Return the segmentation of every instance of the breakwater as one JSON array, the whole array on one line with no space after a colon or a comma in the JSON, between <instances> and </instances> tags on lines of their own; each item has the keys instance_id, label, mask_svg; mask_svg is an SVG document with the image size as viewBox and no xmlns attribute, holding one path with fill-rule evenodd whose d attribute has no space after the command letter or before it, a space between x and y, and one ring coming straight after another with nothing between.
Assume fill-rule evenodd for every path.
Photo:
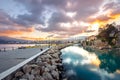
<instances>
[{"instance_id":1,"label":"breakwater","mask_svg":"<svg viewBox=\"0 0 120 80\"><path fill-rule=\"evenodd\" d=\"M61 53L60 50L65 47L70 45L59 45L61 46L56 46L52 47L46 52L44 52L41 54L36 58L35 58L28 63L27 63L23 66L14 72L12 73L8 76L1 80L62 80L61 76L63 68L62 65L62 59L60 57Z\"/></svg>"}]
</instances>

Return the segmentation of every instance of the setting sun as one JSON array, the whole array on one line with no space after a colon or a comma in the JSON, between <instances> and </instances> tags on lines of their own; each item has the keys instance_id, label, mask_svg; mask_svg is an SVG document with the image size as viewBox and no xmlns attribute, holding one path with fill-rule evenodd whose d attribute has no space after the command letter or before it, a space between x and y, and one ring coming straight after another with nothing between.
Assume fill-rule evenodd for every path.
<instances>
[{"instance_id":1,"label":"setting sun","mask_svg":"<svg viewBox=\"0 0 120 80\"><path fill-rule=\"evenodd\" d=\"M93 30L96 30L96 32L99 28L100 24L98 23L93 23L91 26L92 31Z\"/></svg>"}]
</instances>

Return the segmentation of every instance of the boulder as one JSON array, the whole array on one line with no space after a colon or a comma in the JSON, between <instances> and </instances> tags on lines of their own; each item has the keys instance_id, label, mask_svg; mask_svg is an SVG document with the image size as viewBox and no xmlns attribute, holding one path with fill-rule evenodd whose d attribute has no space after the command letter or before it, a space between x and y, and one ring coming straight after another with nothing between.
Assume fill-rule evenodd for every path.
<instances>
[{"instance_id":1,"label":"boulder","mask_svg":"<svg viewBox=\"0 0 120 80\"><path fill-rule=\"evenodd\" d=\"M40 74L40 70L38 68L36 69L32 69L31 74L35 75L39 75Z\"/></svg>"},{"instance_id":2,"label":"boulder","mask_svg":"<svg viewBox=\"0 0 120 80\"><path fill-rule=\"evenodd\" d=\"M41 58L37 58L36 63L37 63L41 62Z\"/></svg>"},{"instance_id":3,"label":"boulder","mask_svg":"<svg viewBox=\"0 0 120 80\"><path fill-rule=\"evenodd\" d=\"M55 80L59 80L59 73L57 71L53 70L51 73L53 77Z\"/></svg>"},{"instance_id":4,"label":"boulder","mask_svg":"<svg viewBox=\"0 0 120 80\"><path fill-rule=\"evenodd\" d=\"M41 66L45 66L45 63L43 62L38 62L37 65L41 67Z\"/></svg>"},{"instance_id":5,"label":"boulder","mask_svg":"<svg viewBox=\"0 0 120 80\"><path fill-rule=\"evenodd\" d=\"M18 79L21 80L29 80L27 79Z\"/></svg>"},{"instance_id":6,"label":"boulder","mask_svg":"<svg viewBox=\"0 0 120 80\"><path fill-rule=\"evenodd\" d=\"M15 77L18 78L22 77L24 73L20 71L18 71L17 73L16 71Z\"/></svg>"},{"instance_id":7,"label":"boulder","mask_svg":"<svg viewBox=\"0 0 120 80\"><path fill-rule=\"evenodd\" d=\"M36 75L35 80L46 80L41 76L37 76Z\"/></svg>"},{"instance_id":8,"label":"boulder","mask_svg":"<svg viewBox=\"0 0 120 80\"><path fill-rule=\"evenodd\" d=\"M51 56L54 58L59 58L58 54L56 53L55 53Z\"/></svg>"},{"instance_id":9,"label":"boulder","mask_svg":"<svg viewBox=\"0 0 120 80\"><path fill-rule=\"evenodd\" d=\"M43 74L43 78L46 80L54 80L52 76L49 72L44 72Z\"/></svg>"},{"instance_id":10,"label":"boulder","mask_svg":"<svg viewBox=\"0 0 120 80\"><path fill-rule=\"evenodd\" d=\"M45 72L49 72L50 71L48 67L45 67Z\"/></svg>"},{"instance_id":11,"label":"boulder","mask_svg":"<svg viewBox=\"0 0 120 80\"><path fill-rule=\"evenodd\" d=\"M52 56L48 54L46 56L51 59L52 59Z\"/></svg>"},{"instance_id":12,"label":"boulder","mask_svg":"<svg viewBox=\"0 0 120 80\"><path fill-rule=\"evenodd\" d=\"M33 74L31 74L27 73L26 75L28 79L29 80L34 80L34 78L35 78Z\"/></svg>"},{"instance_id":13,"label":"boulder","mask_svg":"<svg viewBox=\"0 0 120 80\"><path fill-rule=\"evenodd\" d=\"M27 65L23 66L23 69L24 73L30 73L32 69L31 69L30 65Z\"/></svg>"},{"instance_id":14,"label":"boulder","mask_svg":"<svg viewBox=\"0 0 120 80\"><path fill-rule=\"evenodd\" d=\"M56 69L58 67L54 65L47 65L47 68L51 71Z\"/></svg>"}]
</instances>

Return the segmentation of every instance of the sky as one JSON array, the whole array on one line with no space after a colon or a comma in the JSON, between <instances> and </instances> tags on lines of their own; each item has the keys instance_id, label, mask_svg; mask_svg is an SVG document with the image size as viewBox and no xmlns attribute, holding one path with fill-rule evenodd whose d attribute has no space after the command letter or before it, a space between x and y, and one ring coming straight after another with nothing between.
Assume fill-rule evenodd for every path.
<instances>
[{"instance_id":1,"label":"sky","mask_svg":"<svg viewBox=\"0 0 120 80\"><path fill-rule=\"evenodd\" d=\"M80 36L84 36L93 35L97 33L99 27L101 27L106 24L109 23L115 22L119 24L120 18L120 0L0 0L0 36L4 36L21 39L31 40L35 40L37 39L42 40L47 39L50 37L53 39L62 39Z\"/></svg>"}]
</instances>

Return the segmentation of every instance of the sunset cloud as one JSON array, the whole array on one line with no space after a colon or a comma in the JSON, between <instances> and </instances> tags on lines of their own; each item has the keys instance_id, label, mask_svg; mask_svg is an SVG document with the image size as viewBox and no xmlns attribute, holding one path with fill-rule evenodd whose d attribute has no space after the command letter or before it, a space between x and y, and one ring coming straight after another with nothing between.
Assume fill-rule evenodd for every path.
<instances>
[{"instance_id":1,"label":"sunset cloud","mask_svg":"<svg viewBox=\"0 0 120 80\"><path fill-rule=\"evenodd\" d=\"M91 28L92 29L94 28L95 30L95 25L97 25L93 23L97 23L100 25L98 26L106 24L119 18L120 12L120 1L118 0L86 0L88 1L82 0L7 0L9 1L5 0L4 1L0 1L0 36L8 36L27 37L26 34L32 35L31 38L32 40L32 37L37 38L42 34L41 38L44 38L49 35L54 35L53 38L69 38L69 37L81 34ZM38 34L40 35L35 35Z\"/></svg>"}]
</instances>

